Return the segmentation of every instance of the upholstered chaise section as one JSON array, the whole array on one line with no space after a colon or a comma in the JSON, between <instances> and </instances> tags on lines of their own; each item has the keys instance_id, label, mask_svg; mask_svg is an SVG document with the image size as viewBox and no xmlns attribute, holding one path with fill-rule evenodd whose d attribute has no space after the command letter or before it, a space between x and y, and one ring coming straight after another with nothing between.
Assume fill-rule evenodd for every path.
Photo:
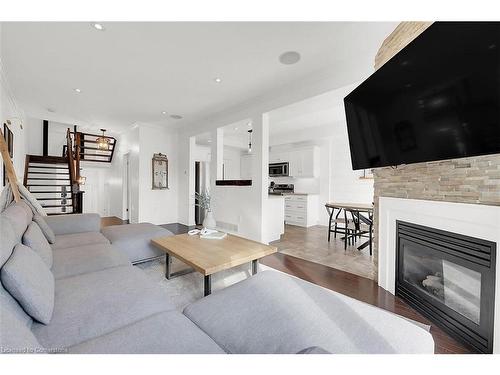
<instances>
[{"instance_id":1,"label":"upholstered chaise section","mask_svg":"<svg viewBox=\"0 0 500 375\"><path fill-rule=\"evenodd\" d=\"M56 280L55 291L55 304L51 322L47 325L34 322L32 329L39 342L46 348L58 348L71 346L113 331L163 311L168 311L174 309L166 296L141 270L131 266L112 268L97 272Z\"/></svg>"},{"instance_id":2,"label":"upholstered chaise section","mask_svg":"<svg viewBox=\"0 0 500 375\"><path fill-rule=\"evenodd\" d=\"M317 346L331 353L434 353L434 344L431 334L420 327L396 315L294 277L273 271L264 271L255 276L213 294L186 307L183 313L188 317L220 346L230 353L296 353L308 347Z\"/></svg>"},{"instance_id":3,"label":"upholstered chaise section","mask_svg":"<svg viewBox=\"0 0 500 375\"><path fill-rule=\"evenodd\" d=\"M139 224L119 225L109 226L102 229L103 235L115 246L127 256L132 263L137 263L149 259L166 254L151 244L151 239L156 237L169 236L173 235L173 233L159 226L149 223L137 223Z\"/></svg>"},{"instance_id":4,"label":"upholstered chaise section","mask_svg":"<svg viewBox=\"0 0 500 375\"><path fill-rule=\"evenodd\" d=\"M129 325L121 329L69 348L69 353L88 353L101 354L105 353L116 354L219 354L225 353L212 339L178 311L161 313Z\"/></svg>"}]
</instances>

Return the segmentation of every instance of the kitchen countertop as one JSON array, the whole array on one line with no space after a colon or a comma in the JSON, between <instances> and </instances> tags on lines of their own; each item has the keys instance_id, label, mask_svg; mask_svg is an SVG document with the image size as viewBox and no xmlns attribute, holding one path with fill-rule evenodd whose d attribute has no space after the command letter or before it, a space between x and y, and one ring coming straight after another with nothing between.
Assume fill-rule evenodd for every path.
<instances>
[{"instance_id":1,"label":"kitchen countertop","mask_svg":"<svg viewBox=\"0 0 500 375\"><path fill-rule=\"evenodd\" d=\"M269 199L281 199L285 197L283 195L273 194L268 194Z\"/></svg>"},{"instance_id":2,"label":"kitchen countertop","mask_svg":"<svg viewBox=\"0 0 500 375\"><path fill-rule=\"evenodd\" d=\"M311 195L319 195L316 193L299 193L295 192L293 193L283 193L279 194L273 193L268 193L269 196L275 196L279 197L291 195L300 195L304 196Z\"/></svg>"}]
</instances>

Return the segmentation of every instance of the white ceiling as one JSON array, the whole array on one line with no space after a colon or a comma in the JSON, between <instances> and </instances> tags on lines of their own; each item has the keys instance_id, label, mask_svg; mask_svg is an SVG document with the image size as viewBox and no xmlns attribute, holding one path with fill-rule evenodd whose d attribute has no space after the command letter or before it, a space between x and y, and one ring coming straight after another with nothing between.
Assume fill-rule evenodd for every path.
<instances>
[{"instance_id":1,"label":"white ceiling","mask_svg":"<svg viewBox=\"0 0 500 375\"><path fill-rule=\"evenodd\" d=\"M374 56L383 39L394 29L396 23L352 22L271 22L235 23L133 22L104 23L105 31L97 31L88 23L75 22L27 23L2 23L1 41L2 64L15 97L28 115L60 121L77 123L96 128L103 127L120 131L134 122L142 122L179 126L193 119L223 110L321 70L328 69L340 75L345 68L361 60L367 67L372 65ZM281 65L278 60L280 53L291 50L299 51L303 58L296 65ZM171 120L170 114L183 115L183 120ZM223 79L220 84L214 82L215 76ZM74 92L73 88L81 88L81 93ZM56 113L48 112L48 108L54 109Z\"/></svg>"},{"instance_id":2,"label":"white ceiling","mask_svg":"<svg viewBox=\"0 0 500 375\"><path fill-rule=\"evenodd\" d=\"M353 90L359 83L347 86L286 106L277 109L269 112L269 134L273 138L273 142L279 142L280 136L284 136L288 133L295 133L299 135L300 141L308 141L330 136L335 130L335 124L340 125L345 123L345 115L343 98ZM248 147L248 129L252 127L247 118L236 123L223 127L224 133L224 144L234 147L245 149ZM205 132L196 136L196 143L202 145L209 145L211 141L211 136L209 132ZM315 131L324 127L329 129L328 134L315 134ZM286 140L287 136L282 138Z\"/></svg>"}]
</instances>

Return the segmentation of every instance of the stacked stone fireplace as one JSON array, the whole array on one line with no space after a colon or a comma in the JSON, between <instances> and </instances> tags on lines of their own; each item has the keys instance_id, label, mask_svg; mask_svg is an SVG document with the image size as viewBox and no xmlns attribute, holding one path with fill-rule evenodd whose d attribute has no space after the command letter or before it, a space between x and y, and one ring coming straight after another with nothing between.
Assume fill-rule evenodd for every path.
<instances>
[{"instance_id":1,"label":"stacked stone fireplace","mask_svg":"<svg viewBox=\"0 0 500 375\"><path fill-rule=\"evenodd\" d=\"M397 268L396 264L397 250L396 242L397 220L424 226L493 243L500 249L500 154L392 167L374 169L374 257L379 266L377 278L380 286L392 293L396 293L396 280ZM384 41L375 58L375 69L379 68L430 26L433 22L402 22L396 28ZM493 353L500 353L500 280L496 276L494 282L494 295L488 297L493 299ZM436 293L446 293L432 277L425 282L430 289L434 285ZM491 266L500 272L498 256ZM439 269L425 276L436 276L439 281ZM470 318L474 319L475 315L472 311Z\"/></svg>"}]
</instances>

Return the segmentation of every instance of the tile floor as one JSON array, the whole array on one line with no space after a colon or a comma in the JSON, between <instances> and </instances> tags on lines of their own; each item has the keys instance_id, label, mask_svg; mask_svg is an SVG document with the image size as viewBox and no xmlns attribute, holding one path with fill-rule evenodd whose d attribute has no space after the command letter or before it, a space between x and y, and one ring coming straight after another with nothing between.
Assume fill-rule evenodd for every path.
<instances>
[{"instance_id":1,"label":"tile floor","mask_svg":"<svg viewBox=\"0 0 500 375\"><path fill-rule=\"evenodd\" d=\"M368 247L360 251L356 248L366 239L358 240L357 244L349 246L344 251L344 244L339 234L335 240L332 235L330 244L327 239L327 226L314 226L307 228L289 225L285 225L285 232L280 241L275 241L272 244L278 247L278 251L284 254L290 255L313 262L371 279L375 279L376 268L373 257L369 255Z\"/></svg>"}]
</instances>

